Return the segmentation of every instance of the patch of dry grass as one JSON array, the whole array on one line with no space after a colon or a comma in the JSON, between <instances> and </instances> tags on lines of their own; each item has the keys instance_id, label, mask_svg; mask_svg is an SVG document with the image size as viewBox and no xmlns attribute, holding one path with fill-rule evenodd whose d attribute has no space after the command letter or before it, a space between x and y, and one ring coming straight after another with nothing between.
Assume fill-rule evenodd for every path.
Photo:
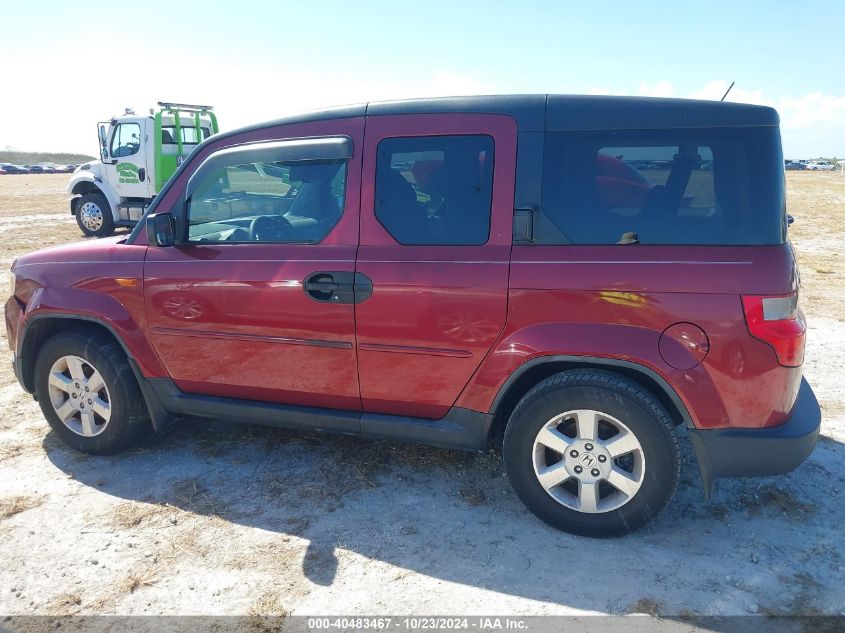
<instances>
[{"instance_id":1,"label":"patch of dry grass","mask_svg":"<svg viewBox=\"0 0 845 633\"><path fill-rule=\"evenodd\" d=\"M301 542L293 542L291 537L284 535L275 536L271 541L251 546L248 551L240 550L236 552L230 552L223 561L223 565L229 568L238 570L249 569L260 569L271 573L275 575L300 568L303 549Z\"/></svg>"},{"instance_id":2,"label":"patch of dry grass","mask_svg":"<svg viewBox=\"0 0 845 633\"><path fill-rule=\"evenodd\" d=\"M11 444L0 446L0 461L17 457L25 452L26 448L25 444L16 443L18 444Z\"/></svg>"},{"instance_id":3,"label":"patch of dry grass","mask_svg":"<svg viewBox=\"0 0 845 633\"><path fill-rule=\"evenodd\" d=\"M663 605L658 601L648 598L641 598L629 607L628 612L631 613L646 614L653 617L659 617L660 613L663 609Z\"/></svg>"},{"instance_id":4,"label":"patch of dry grass","mask_svg":"<svg viewBox=\"0 0 845 633\"><path fill-rule=\"evenodd\" d=\"M295 492L297 504L317 507L324 511L333 511L343 506L346 497L359 491L378 487L381 474L403 466L411 468L403 473L402 477L413 479L417 470L427 473L437 469L457 476L466 482L460 489L459 495L472 506L490 501L490 495L477 482L487 477L492 481L499 481L503 472L500 455L495 452L477 454L410 444L397 444L343 436L301 434L291 436L289 443L300 442L324 449L318 469L311 471L283 472L271 471L260 475L260 486L263 496L277 500Z\"/></svg>"},{"instance_id":5,"label":"patch of dry grass","mask_svg":"<svg viewBox=\"0 0 845 633\"><path fill-rule=\"evenodd\" d=\"M158 581L158 571L156 567L152 566L136 570L130 571L122 580L118 585L117 592L119 596L131 594L143 587L153 586Z\"/></svg>"},{"instance_id":6,"label":"patch of dry grass","mask_svg":"<svg viewBox=\"0 0 845 633\"><path fill-rule=\"evenodd\" d=\"M469 484L462 487L460 491L460 496L465 502L471 506L478 506L484 504L487 500L482 490L477 486Z\"/></svg>"},{"instance_id":7,"label":"patch of dry grass","mask_svg":"<svg viewBox=\"0 0 845 633\"><path fill-rule=\"evenodd\" d=\"M225 515L228 508L221 500L213 496L205 486L196 478L174 482L171 492L175 505L185 511L202 515L214 515L218 516Z\"/></svg>"},{"instance_id":8,"label":"patch of dry grass","mask_svg":"<svg viewBox=\"0 0 845 633\"><path fill-rule=\"evenodd\" d=\"M118 505L113 509L109 520L109 524L118 529L128 529L135 528L153 518L160 517L168 510L165 506L148 504L135 502L128 502Z\"/></svg>"},{"instance_id":9,"label":"patch of dry grass","mask_svg":"<svg viewBox=\"0 0 845 633\"><path fill-rule=\"evenodd\" d=\"M155 586L159 578L159 569L155 562L142 567L131 570L115 582L109 584L107 588L95 599L86 603L86 611L95 614L102 614L113 610L116 603L123 598L134 593L142 588Z\"/></svg>"},{"instance_id":10,"label":"patch of dry grass","mask_svg":"<svg viewBox=\"0 0 845 633\"><path fill-rule=\"evenodd\" d=\"M48 606L48 613L56 615L70 615L75 613L82 604L82 596L76 592L69 592L61 594L52 600L51 600Z\"/></svg>"},{"instance_id":11,"label":"patch of dry grass","mask_svg":"<svg viewBox=\"0 0 845 633\"><path fill-rule=\"evenodd\" d=\"M795 618L796 629L809 633L839 633L843 631L841 618L819 608L818 603L818 595L824 588L818 581L806 572L800 572L789 576L781 576L780 579L783 584L797 589L789 600L770 605L760 605L759 613L768 617L789 619Z\"/></svg>"},{"instance_id":12,"label":"patch of dry grass","mask_svg":"<svg viewBox=\"0 0 845 633\"><path fill-rule=\"evenodd\" d=\"M168 549L160 549L161 556L168 560L176 561L188 558L193 559L204 559L212 553L212 546L208 544L209 540L214 541L213 531L221 527L216 517L201 516L193 519L190 523L182 524L171 533L171 537L167 543ZM225 543L227 539L223 538L219 541Z\"/></svg>"},{"instance_id":13,"label":"patch of dry grass","mask_svg":"<svg viewBox=\"0 0 845 633\"><path fill-rule=\"evenodd\" d=\"M702 616L698 613L689 609L684 608L679 611L678 617L683 620L693 622Z\"/></svg>"},{"instance_id":14,"label":"patch of dry grass","mask_svg":"<svg viewBox=\"0 0 845 633\"><path fill-rule=\"evenodd\" d=\"M44 501L44 497L39 495L30 495L28 496L16 496L4 499L0 499L0 520L6 519L18 514L42 505Z\"/></svg>"},{"instance_id":15,"label":"patch of dry grass","mask_svg":"<svg viewBox=\"0 0 845 633\"><path fill-rule=\"evenodd\" d=\"M793 496L788 488L767 484L758 488L755 493L746 493L740 498L743 505L753 514L769 513L783 515L793 519L804 519L816 510L816 504L801 501Z\"/></svg>"},{"instance_id":16,"label":"patch of dry grass","mask_svg":"<svg viewBox=\"0 0 845 633\"><path fill-rule=\"evenodd\" d=\"M282 604L279 592L270 590L264 593L256 600L250 606L247 618L246 625L249 630L261 633L275 633L283 630L285 619L290 613Z\"/></svg>"},{"instance_id":17,"label":"patch of dry grass","mask_svg":"<svg viewBox=\"0 0 845 633\"><path fill-rule=\"evenodd\" d=\"M282 605L280 592L276 591L267 591L260 596L250 607L249 612L251 615L266 616L286 616L290 612Z\"/></svg>"}]
</instances>

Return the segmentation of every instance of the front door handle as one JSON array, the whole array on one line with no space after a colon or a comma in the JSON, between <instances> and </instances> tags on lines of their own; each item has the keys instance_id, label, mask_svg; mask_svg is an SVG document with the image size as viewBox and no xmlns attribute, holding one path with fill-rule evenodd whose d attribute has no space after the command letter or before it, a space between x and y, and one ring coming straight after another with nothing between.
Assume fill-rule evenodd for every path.
<instances>
[{"instance_id":1,"label":"front door handle","mask_svg":"<svg viewBox=\"0 0 845 633\"><path fill-rule=\"evenodd\" d=\"M337 303L359 303L372 295L372 282L364 274L344 271L322 271L310 274L303 282L303 288L306 294L313 299L320 302Z\"/></svg>"},{"instance_id":2,"label":"front door handle","mask_svg":"<svg viewBox=\"0 0 845 633\"><path fill-rule=\"evenodd\" d=\"M311 281L306 281L304 285L306 291L310 293L335 292L342 290L351 290L351 287L347 289L348 284L340 284L332 281L331 277L319 279Z\"/></svg>"}]
</instances>

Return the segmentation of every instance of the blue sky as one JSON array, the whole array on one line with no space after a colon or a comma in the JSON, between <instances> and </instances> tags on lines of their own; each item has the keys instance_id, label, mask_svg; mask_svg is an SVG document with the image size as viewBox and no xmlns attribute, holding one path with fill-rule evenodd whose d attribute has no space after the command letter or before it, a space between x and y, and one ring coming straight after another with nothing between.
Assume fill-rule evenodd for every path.
<instances>
[{"instance_id":1,"label":"blue sky","mask_svg":"<svg viewBox=\"0 0 845 633\"><path fill-rule=\"evenodd\" d=\"M224 129L315 107L370 100L454 94L532 92L637 94L718 99L731 80L738 82L729 99L777 106L782 115L785 151L796 157L845 154L845 3L833 1L708 2L695 5L683 2L469 2L430 0L423 2L236 2L192 4L144 0L136 3L17 2L4 4L0 29L4 61L0 67L4 96L0 101L0 147L96 152L94 123L132 106L141 111L162 100L215 104Z\"/></svg>"}]
</instances>

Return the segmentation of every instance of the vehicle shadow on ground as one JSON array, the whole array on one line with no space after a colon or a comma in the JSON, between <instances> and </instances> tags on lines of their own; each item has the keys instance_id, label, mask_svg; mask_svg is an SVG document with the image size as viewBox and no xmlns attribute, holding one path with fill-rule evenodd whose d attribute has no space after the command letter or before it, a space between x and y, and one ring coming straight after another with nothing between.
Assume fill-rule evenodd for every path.
<instances>
[{"instance_id":1,"label":"vehicle shadow on ground","mask_svg":"<svg viewBox=\"0 0 845 633\"><path fill-rule=\"evenodd\" d=\"M297 536L309 541L301 572L315 585L329 588L344 571L338 548L436 579L585 610L605 613L648 612L674 617L753 613L776 614L836 614L845 602L844 584L827 580L845 571L842 494L845 489L845 445L827 438L820 442L813 456L793 474L779 478L719 482L713 501L705 505L693 460L685 458L681 483L670 508L654 523L634 535L607 540L576 537L550 529L526 511L509 487L498 453L477 454L219 422L186 420L180 429L128 454L110 457L85 457L63 446L51 432L43 442L50 462L76 480L121 499L165 505L285 536Z\"/></svg>"}]
</instances>

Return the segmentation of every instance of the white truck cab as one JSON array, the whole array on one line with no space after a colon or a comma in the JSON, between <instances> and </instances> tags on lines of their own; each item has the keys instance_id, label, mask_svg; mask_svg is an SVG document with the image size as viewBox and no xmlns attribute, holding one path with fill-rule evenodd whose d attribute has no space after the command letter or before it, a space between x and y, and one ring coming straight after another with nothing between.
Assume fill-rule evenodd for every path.
<instances>
[{"instance_id":1,"label":"white truck cab","mask_svg":"<svg viewBox=\"0 0 845 633\"><path fill-rule=\"evenodd\" d=\"M159 111L150 110L150 115L140 116L129 110L123 115L98 124L100 159L80 165L74 172L67 189L72 196L70 206L80 228L86 236L109 236L117 226L133 226L141 217L146 207L179 165L201 141L218 132L217 120L210 106L202 106L159 102Z\"/></svg>"}]
</instances>

